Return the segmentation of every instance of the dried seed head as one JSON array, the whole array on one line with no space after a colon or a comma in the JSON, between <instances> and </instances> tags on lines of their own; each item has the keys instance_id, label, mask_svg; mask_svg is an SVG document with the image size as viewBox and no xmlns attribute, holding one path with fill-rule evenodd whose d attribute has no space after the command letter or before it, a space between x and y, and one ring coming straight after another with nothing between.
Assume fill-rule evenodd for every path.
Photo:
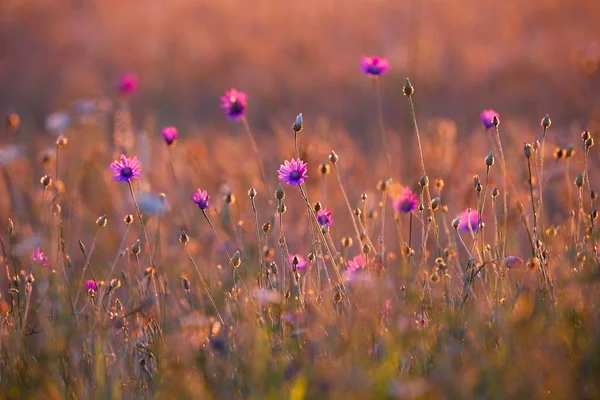
<instances>
[{"instance_id":1,"label":"dried seed head","mask_svg":"<svg viewBox=\"0 0 600 400\"><path fill-rule=\"evenodd\" d=\"M583 181L584 181L583 177L583 173L581 172L579 172L576 177L574 182L577 187L580 188L583 186Z\"/></svg>"},{"instance_id":2,"label":"dried seed head","mask_svg":"<svg viewBox=\"0 0 600 400\"><path fill-rule=\"evenodd\" d=\"M499 189L498 188L494 188L492 192L492 199L494 199L494 200L498 197L499 193Z\"/></svg>"},{"instance_id":3,"label":"dried seed head","mask_svg":"<svg viewBox=\"0 0 600 400\"><path fill-rule=\"evenodd\" d=\"M321 203L320 202L316 202L314 205L314 209L315 213L318 213L323 208Z\"/></svg>"},{"instance_id":4,"label":"dried seed head","mask_svg":"<svg viewBox=\"0 0 600 400\"><path fill-rule=\"evenodd\" d=\"M63 147L67 145L68 143L68 139L65 137L61 135L62 136L59 136L56 142L56 145Z\"/></svg>"},{"instance_id":5,"label":"dried seed head","mask_svg":"<svg viewBox=\"0 0 600 400\"><path fill-rule=\"evenodd\" d=\"M292 126L293 129L295 133L298 133L302 131L303 127L303 114L301 113L299 114L298 114Z\"/></svg>"},{"instance_id":6,"label":"dried seed head","mask_svg":"<svg viewBox=\"0 0 600 400\"><path fill-rule=\"evenodd\" d=\"M277 200L283 200L285 197L285 193L283 187L281 183L278 183L277 189L275 193L275 196Z\"/></svg>"},{"instance_id":7,"label":"dried seed head","mask_svg":"<svg viewBox=\"0 0 600 400\"><path fill-rule=\"evenodd\" d=\"M105 214L101 216L96 220L96 225L99 227L104 227L106 226L108 221L107 220L107 215Z\"/></svg>"},{"instance_id":8,"label":"dried seed head","mask_svg":"<svg viewBox=\"0 0 600 400\"><path fill-rule=\"evenodd\" d=\"M551 120L549 116L549 114L546 114L541 121L541 125L546 129L550 127L551 125Z\"/></svg>"},{"instance_id":9,"label":"dried seed head","mask_svg":"<svg viewBox=\"0 0 600 400\"><path fill-rule=\"evenodd\" d=\"M411 83L409 79L410 78L406 78L403 90L404 95L409 96L411 96L413 93L414 95L414 88Z\"/></svg>"},{"instance_id":10,"label":"dried seed head","mask_svg":"<svg viewBox=\"0 0 600 400\"><path fill-rule=\"evenodd\" d=\"M329 156L329 160L331 163L335 165L339 159L338 155L332 150Z\"/></svg>"},{"instance_id":11,"label":"dried seed head","mask_svg":"<svg viewBox=\"0 0 600 400\"><path fill-rule=\"evenodd\" d=\"M331 170L331 166L329 164L323 163L319 165L319 173L324 176L329 174Z\"/></svg>"},{"instance_id":12,"label":"dried seed head","mask_svg":"<svg viewBox=\"0 0 600 400\"><path fill-rule=\"evenodd\" d=\"M131 253L134 255L138 255L141 251L141 247L139 239L137 239L134 243L131 248Z\"/></svg>"},{"instance_id":13,"label":"dried seed head","mask_svg":"<svg viewBox=\"0 0 600 400\"><path fill-rule=\"evenodd\" d=\"M490 152L487 156L485 160L486 166L491 167L494 163L494 157L493 152Z\"/></svg>"},{"instance_id":14,"label":"dried seed head","mask_svg":"<svg viewBox=\"0 0 600 400\"><path fill-rule=\"evenodd\" d=\"M432 211L436 211L438 210L441 203L441 201L439 197L437 197L433 199L431 203L431 207Z\"/></svg>"},{"instance_id":15,"label":"dried seed head","mask_svg":"<svg viewBox=\"0 0 600 400\"><path fill-rule=\"evenodd\" d=\"M498 115L494 115L492 119L492 123L495 128L498 128L500 122L499 119Z\"/></svg>"},{"instance_id":16,"label":"dried seed head","mask_svg":"<svg viewBox=\"0 0 600 400\"><path fill-rule=\"evenodd\" d=\"M362 247L362 252L365 254L369 254L371 250L371 248L369 244L365 243Z\"/></svg>"},{"instance_id":17,"label":"dried seed head","mask_svg":"<svg viewBox=\"0 0 600 400\"><path fill-rule=\"evenodd\" d=\"M308 255L308 260L309 262L313 262L316 258L315 253L311 252Z\"/></svg>"},{"instance_id":18,"label":"dried seed head","mask_svg":"<svg viewBox=\"0 0 600 400\"><path fill-rule=\"evenodd\" d=\"M234 268L238 268L241 264L241 255L239 251L236 251L232 257L232 264Z\"/></svg>"},{"instance_id":19,"label":"dried seed head","mask_svg":"<svg viewBox=\"0 0 600 400\"><path fill-rule=\"evenodd\" d=\"M527 159L528 159L531 157L532 151L532 145L526 142L524 144L524 153Z\"/></svg>"},{"instance_id":20,"label":"dried seed head","mask_svg":"<svg viewBox=\"0 0 600 400\"><path fill-rule=\"evenodd\" d=\"M129 214L124 217L124 222L127 224L131 224L133 221L133 215Z\"/></svg>"},{"instance_id":21,"label":"dried seed head","mask_svg":"<svg viewBox=\"0 0 600 400\"><path fill-rule=\"evenodd\" d=\"M566 158L570 158L574 156L575 154L575 148L571 145L569 145L566 150L565 157Z\"/></svg>"},{"instance_id":22,"label":"dried seed head","mask_svg":"<svg viewBox=\"0 0 600 400\"><path fill-rule=\"evenodd\" d=\"M257 193L256 189L252 187L248 192L248 196L252 199L256 197Z\"/></svg>"},{"instance_id":23,"label":"dried seed head","mask_svg":"<svg viewBox=\"0 0 600 400\"><path fill-rule=\"evenodd\" d=\"M595 209L590 213L590 219L592 220L596 220L598 217L598 211L599 210Z\"/></svg>"},{"instance_id":24,"label":"dried seed head","mask_svg":"<svg viewBox=\"0 0 600 400\"><path fill-rule=\"evenodd\" d=\"M590 137L591 139L591 135L589 131L586 130L582 132L581 136L582 140L585 143Z\"/></svg>"},{"instance_id":25,"label":"dried seed head","mask_svg":"<svg viewBox=\"0 0 600 400\"><path fill-rule=\"evenodd\" d=\"M429 185L429 178L425 175L423 175L419 180L419 185L423 188L428 187Z\"/></svg>"},{"instance_id":26,"label":"dried seed head","mask_svg":"<svg viewBox=\"0 0 600 400\"><path fill-rule=\"evenodd\" d=\"M40 182L44 188L46 188L52 185L52 180L50 176L48 175L44 175L40 180Z\"/></svg>"},{"instance_id":27,"label":"dried seed head","mask_svg":"<svg viewBox=\"0 0 600 400\"><path fill-rule=\"evenodd\" d=\"M588 150L592 147L594 146L594 139L591 137L585 141L585 149Z\"/></svg>"},{"instance_id":28,"label":"dried seed head","mask_svg":"<svg viewBox=\"0 0 600 400\"><path fill-rule=\"evenodd\" d=\"M182 231L179 237L179 241L183 244L185 245L186 244L189 242L189 237L185 231Z\"/></svg>"},{"instance_id":29,"label":"dried seed head","mask_svg":"<svg viewBox=\"0 0 600 400\"><path fill-rule=\"evenodd\" d=\"M270 231L271 227L271 226L270 222L267 222L262 225L262 229L264 233L268 233Z\"/></svg>"},{"instance_id":30,"label":"dried seed head","mask_svg":"<svg viewBox=\"0 0 600 400\"><path fill-rule=\"evenodd\" d=\"M354 215L358 217L360 217L362 213L362 212L360 208L356 207L353 211Z\"/></svg>"}]
</instances>

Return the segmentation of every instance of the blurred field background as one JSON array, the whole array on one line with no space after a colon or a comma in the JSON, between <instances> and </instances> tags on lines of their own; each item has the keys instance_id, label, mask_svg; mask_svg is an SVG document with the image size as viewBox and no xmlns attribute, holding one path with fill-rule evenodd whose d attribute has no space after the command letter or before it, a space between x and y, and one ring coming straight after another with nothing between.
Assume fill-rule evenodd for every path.
<instances>
[{"instance_id":1,"label":"blurred field background","mask_svg":"<svg viewBox=\"0 0 600 400\"><path fill-rule=\"evenodd\" d=\"M597 284L568 286L571 268L593 269L596 249L572 243L567 233L571 210L579 210L572 179L584 168L579 134L586 128L597 138L600 125L600 3L582 0L488 1L403 0L171 1L0 0L0 112L17 111L22 122L18 131L2 130L1 146L24 145L24 157L2 164L12 183L0 178L0 222L4 244L9 242L5 227L10 217L17 226L20 264L29 272L31 243L41 243L53 262L63 263L56 245L59 224L63 224L73 290L86 263L76 241L96 245L92 264L104 273L115 257L124 234L127 248L142 234L136 221L128 231L120 220L134 211L125 186L111 180L108 165L116 156L112 143L115 111L121 106L115 92L116 79L126 70L138 74L141 88L129 101L135 143L130 154L141 158L145 174L138 188L165 193L172 208L167 216L149 217L148 226L160 260L159 278L169 283L169 313L160 335L149 328L158 310L131 319L130 337L102 328L103 310L81 312L81 326L71 327L59 265L54 266L58 287L39 308L38 333L27 336L25 351L20 347L14 314L6 313L0 359L6 398L77 398L93 392L95 397L220 398L495 398L595 398L600 392L597 384L600 323ZM374 87L358 66L360 54L388 56L393 68L381 78L384 118L393 164L394 196L402 184L414 189L421 174L411 117L402 88L408 76L416 89L414 97L431 184L443 177L449 221L466 207L476 207L472 176L485 173L484 158L494 146L479 117L481 109L492 108L500 113L502 139L517 196L511 192L508 227L511 254L528 260L528 240L518 210L521 199L531 222L523 142L541 139L540 119L547 113L553 118L546 145L545 227L556 227L559 236L546 242L552 250L552 274L561 290L555 309L550 306L533 273L515 271L506 287L521 282L526 295L505 288L506 304L469 303L468 310L444 309L446 296L438 284L423 301L418 287L435 273L431 242L424 277L415 271L415 285L394 308L385 329L377 318L384 302L376 288L358 289L362 312L344 314L331 303L332 289L323 290L324 305L310 303L283 332L258 330L252 307L233 283L222 248L240 249L250 271L257 271L253 217L246 193L251 186L257 187L260 225L273 217L272 195L278 164L294 155L291 125L299 111L304 114L305 128L300 137L300 156L309 163L308 191L313 202L324 197L336 220L331 236L336 244L354 232L334 176L327 176L325 192L316 169L333 148L340 156L340 171L353 207L358 206L361 193L368 193L369 231L376 239L381 211L376 183L387 175L377 125ZM228 121L219 107L219 97L232 86L249 93L248 120L257 138L270 183L265 188L241 125ZM43 174L55 174L55 137L48 132L47 115L64 109L71 114L67 146L61 150L60 177L49 192L60 194L61 212L56 211L38 183ZM286 239L292 252L307 255L311 248L305 208L297 192L286 187ZM185 225L191 238L188 247L206 273L228 323L221 333L209 330L216 319L178 238ZM227 244L221 245L189 199L196 186L208 189L215 205L210 214ZM158 132L166 125L175 125L181 134L172 159L180 183L175 184L168 168L169 154ZM388 206L387 250L398 258L402 247ZM568 167L551 156L556 147L576 146L577 156ZM127 310L137 304L135 290L126 283L116 292ZM36 268L35 300L50 286L51 276ZM76 107L82 99L94 99L106 107L81 116ZM135 258L124 251L116 269L136 273ZM600 172L596 146L589 161L592 189ZM193 286L189 310L180 274L188 274ZM141 353L139 345L158 353L168 347L159 362ZM105 231L95 226L96 218L106 213L110 222ZM442 231L443 240L464 262L466 257ZM500 185L498 161L492 172L490 188ZM267 243L280 255L275 231ZM494 229L487 229L485 243L494 243ZM462 284L457 276L450 288L459 294ZM230 206L223 200L232 192L238 199ZM490 204L483 219L492 226ZM419 226L412 247L421 245ZM356 242L347 257L361 252ZM104 342L95 339L100 332L111 339Z\"/></svg>"}]
</instances>

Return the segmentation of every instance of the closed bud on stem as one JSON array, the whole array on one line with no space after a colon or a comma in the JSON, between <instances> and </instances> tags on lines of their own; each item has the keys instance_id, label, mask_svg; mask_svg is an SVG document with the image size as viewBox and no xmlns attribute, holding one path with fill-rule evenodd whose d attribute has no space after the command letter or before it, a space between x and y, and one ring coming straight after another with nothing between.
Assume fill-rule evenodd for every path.
<instances>
[{"instance_id":1,"label":"closed bud on stem","mask_svg":"<svg viewBox=\"0 0 600 400\"><path fill-rule=\"evenodd\" d=\"M185 291L189 291L191 287L189 280L185 274L182 274L181 277L182 285Z\"/></svg>"},{"instance_id":2,"label":"closed bud on stem","mask_svg":"<svg viewBox=\"0 0 600 400\"><path fill-rule=\"evenodd\" d=\"M107 224L107 215L105 214L101 216L96 220L96 225L99 227L105 227Z\"/></svg>"},{"instance_id":3,"label":"closed bud on stem","mask_svg":"<svg viewBox=\"0 0 600 400\"><path fill-rule=\"evenodd\" d=\"M580 188L583 186L583 182L584 180L582 171L581 173L580 171L576 177L574 182L577 187Z\"/></svg>"},{"instance_id":4,"label":"closed bud on stem","mask_svg":"<svg viewBox=\"0 0 600 400\"><path fill-rule=\"evenodd\" d=\"M371 248L369 244L365 243L362 247L362 252L365 254L369 254L371 250Z\"/></svg>"},{"instance_id":5,"label":"closed bud on stem","mask_svg":"<svg viewBox=\"0 0 600 400\"><path fill-rule=\"evenodd\" d=\"M532 145L526 142L524 144L524 153L527 159L528 159L531 157L532 153Z\"/></svg>"},{"instance_id":6,"label":"closed bud on stem","mask_svg":"<svg viewBox=\"0 0 600 400\"><path fill-rule=\"evenodd\" d=\"M348 237L343 237L341 240L342 246L346 248L348 248L352 246L353 245L353 241L352 238Z\"/></svg>"},{"instance_id":7,"label":"closed bud on stem","mask_svg":"<svg viewBox=\"0 0 600 400\"><path fill-rule=\"evenodd\" d=\"M541 147L541 144L539 140L535 140L532 144L533 150L536 151Z\"/></svg>"},{"instance_id":8,"label":"closed bud on stem","mask_svg":"<svg viewBox=\"0 0 600 400\"><path fill-rule=\"evenodd\" d=\"M180 235L179 240L181 243L185 245L186 244L189 242L189 237L185 231L182 231Z\"/></svg>"},{"instance_id":9,"label":"closed bud on stem","mask_svg":"<svg viewBox=\"0 0 600 400\"><path fill-rule=\"evenodd\" d=\"M133 221L133 215L129 214L124 217L124 222L127 224L131 224Z\"/></svg>"},{"instance_id":10,"label":"closed bud on stem","mask_svg":"<svg viewBox=\"0 0 600 400\"><path fill-rule=\"evenodd\" d=\"M282 185L280 184L282 183L278 183L277 189L275 195L276 199L281 201L282 200L285 198L285 193Z\"/></svg>"},{"instance_id":11,"label":"closed bud on stem","mask_svg":"<svg viewBox=\"0 0 600 400\"><path fill-rule=\"evenodd\" d=\"M131 248L131 252L133 255L137 255L140 253L141 249L140 242L138 238L134 243Z\"/></svg>"},{"instance_id":12,"label":"closed bud on stem","mask_svg":"<svg viewBox=\"0 0 600 400\"><path fill-rule=\"evenodd\" d=\"M235 196L231 193L227 193L224 199L226 204L231 205L231 204L235 203Z\"/></svg>"},{"instance_id":13,"label":"closed bud on stem","mask_svg":"<svg viewBox=\"0 0 600 400\"><path fill-rule=\"evenodd\" d=\"M554 152L553 154L554 158L559 159L565 158L566 150L562 149L557 147Z\"/></svg>"},{"instance_id":14,"label":"closed bud on stem","mask_svg":"<svg viewBox=\"0 0 600 400\"><path fill-rule=\"evenodd\" d=\"M490 152L487 156L485 160L486 166L491 167L494 163L494 157L493 152Z\"/></svg>"},{"instance_id":15,"label":"closed bud on stem","mask_svg":"<svg viewBox=\"0 0 600 400\"><path fill-rule=\"evenodd\" d=\"M234 268L238 268L241 264L241 256L239 251L236 251L232 257L232 264Z\"/></svg>"},{"instance_id":16,"label":"closed bud on stem","mask_svg":"<svg viewBox=\"0 0 600 400\"><path fill-rule=\"evenodd\" d=\"M316 202L314 205L314 209L315 213L318 213L323 208L321 203L320 202Z\"/></svg>"},{"instance_id":17,"label":"closed bud on stem","mask_svg":"<svg viewBox=\"0 0 600 400\"><path fill-rule=\"evenodd\" d=\"M476 186L480 185L480 180L479 175L474 175L473 178L473 183L474 187L478 187Z\"/></svg>"},{"instance_id":18,"label":"closed bud on stem","mask_svg":"<svg viewBox=\"0 0 600 400\"><path fill-rule=\"evenodd\" d=\"M332 150L329 156L329 161L333 164L335 165L337 162L339 158L337 154Z\"/></svg>"},{"instance_id":19,"label":"closed bud on stem","mask_svg":"<svg viewBox=\"0 0 600 400\"><path fill-rule=\"evenodd\" d=\"M254 188L250 188L250 190L248 192L248 196L252 199L256 197L257 193L256 189Z\"/></svg>"},{"instance_id":20,"label":"closed bud on stem","mask_svg":"<svg viewBox=\"0 0 600 400\"><path fill-rule=\"evenodd\" d=\"M68 139L65 137L61 135L57 140L56 143L58 146L63 147L67 145L68 143Z\"/></svg>"},{"instance_id":21,"label":"closed bud on stem","mask_svg":"<svg viewBox=\"0 0 600 400\"><path fill-rule=\"evenodd\" d=\"M316 258L315 254L312 252L308 254L308 258L309 262L313 262Z\"/></svg>"},{"instance_id":22,"label":"closed bud on stem","mask_svg":"<svg viewBox=\"0 0 600 400\"><path fill-rule=\"evenodd\" d=\"M545 128L543 129L548 129L551 125L551 120L549 116L549 114L546 114L541 121L541 125Z\"/></svg>"},{"instance_id":23,"label":"closed bud on stem","mask_svg":"<svg viewBox=\"0 0 600 400\"><path fill-rule=\"evenodd\" d=\"M586 130L582 132L581 136L582 140L585 143L590 137L591 139L591 135L589 131Z\"/></svg>"},{"instance_id":24,"label":"closed bud on stem","mask_svg":"<svg viewBox=\"0 0 600 400\"><path fill-rule=\"evenodd\" d=\"M428 187L429 185L429 178L425 175L423 175L419 180L419 185L423 188Z\"/></svg>"},{"instance_id":25,"label":"closed bud on stem","mask_svg":"<svg viewBox=\"0 0 600 400\"><path fill-rule=\"evenodd\" d=\"M454 229L458 229L459 225L460 225L461 217L459 217L461 216L457 217L452 221L452 225Z\"/></svg>"},{"instance_id":26,"label":"closed bud on stem","mask_svg":"<svg viewBox=\"0 0 600 400\"><path fill-rule=\"evenodd\" d=\"M303 114L301 113L297 115L297 116L294 123L293 123L292 127L295 133L299 133L303 128Z\"/></svg>"},{"instance_id":27,"label":"closed bud on stem","mask_svg":"<svg viewBox=\"0 0 600 400\"><path fill-rule=\"evenodd\" d=\"M438 210L441 203L441 201L439 197L437 197L433 199L431 203L431 207L432 211L436 211Z\"/></svg>"},{"instance_id":28,"label":"closed bud on stem","mask_svg":"<svg viewBox=\"0 0 600 400\"><path fill-rule=\"evenodd\" d=\"M574 156L575 154L575 148L571 145L569 145L566 150L565 156L566 158L570 158Z\"/></svg>"},{"instance_id":29,"label":"closed bud on stem","mask_svg":"<svg viewBox=\"0 0 600 400\"><path fill-rule=\"evenodd\" d=\"M478 195L479 194L480 194L482 190L482 185L479 183L478 183L475 188L475 189Z\"/></svg>"},{"instance_id":30,"label":"closed bud on stem","mask_svg":"<svg viewBox=\"0 0 600 400\"><path fill-rule=\"evenodd\" d=\"M442 190L444 187L445 183L443 179L438 179L436 182L436 186L438 190Z\"/></svg>"},{"instance_id":31,"label":"closed bud on stem","mask_svg":"<svg viewBox=\"0 0 600 400\"><path fill-rule=\"evenodd\" d=\"M331 169L331 167L329 164L323 163L319 165L319 173L324 176L329 174Z\"/></svg>"},{"instance_id":32,"label":"closed bud on stem","mask_svg":"<svg viewBox=\"0 0 600 400\"><path fill-rule=\"evenodd\" d=\"M492 199L494 199L494 200L498 197L499 193L499 189L498 188L494 188L492 192Z\"/></svg>"},{"instance_id":33,"label":"closed bud on stem","mask_svg":"<svg viewBox=\"0 0 600 400\"><path fill-rule=\"evenodd\" d=\"M263 224L262 227L263 232L266 233L270 231L271 227L271 226L270 222L267 222Z\"/></svg>"},{"instance_id":34,"label":"closed bud on stem","mask_svg":"<svg viewBox=\"0 0 600 400\"><path fill-rule=\"evenodd\" d=\"M404 95L409 96L411 96L413 93L414 95L414 88L411 83L409 79L410 78L406 78L403 90Z\"/></svg>"},{"instance_id":35,"label":"closed bud on stem","mask_svg":"<svg viewBox=\"0 0 600 400\"><path fill-rule=\"evenodd\" d=\"M49 175L45 175L40 179L40 183L44 186L42 187L46 188L52 185L52 180L50 176Z\"/></svg>"},{"instance_id":36,"label":"closed bud on stem","mask_svg":"<svg viewBox=\"0 0 600 400\"><path fill-rule=\"evenodd\" d=\"M280 200L280 202L278 206L278 212L281 214L285 213L287 210L287 208L283 200Z\"/></svg>"},{"instance_id":37,"label":"closed bud on stem","mask_svg":"<svg viewBox=\"0 0 600 400\"><path fill-rule=\"evenodd\" d=\"M358 217L360 217L362 213L362 212L360 208L356 207L353 211L354 215Z\"/></svg>"},{"instance_id":38,"label":"closed bud on stem","mask_svg":"<svg viewBox=\"0 0 600 400\"><path fill-rule=\"evenodd\" d=\"M585 141L585 149L588 150L592 147L594 146L594 139L591 137Z\"/></svg>"}]
</instances>

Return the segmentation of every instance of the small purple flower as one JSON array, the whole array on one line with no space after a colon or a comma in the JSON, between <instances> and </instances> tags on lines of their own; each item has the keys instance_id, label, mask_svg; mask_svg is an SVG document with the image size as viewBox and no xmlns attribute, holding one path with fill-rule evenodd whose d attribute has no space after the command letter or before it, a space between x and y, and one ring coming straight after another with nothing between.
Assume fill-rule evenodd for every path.
<instances>
[{"instance_id":1,"label":"small purple flower","mask_svg":"<svg viewBox=\"0 0 600 400\"><path fill-rule=\"evenodd\" d=\"M226 113L228 117L232 120L240 121L244 118L247 105L247 94L236 89L232 88L224 94L221 98L221 107Z\"/></svg>"},{"instance_id":2,"label":"small purple flower","mask_svg":"<svg viewBox=\"0 0 600 400\"><path fill-rule=\"evenodd\" d=\"M480 115L481 121L484 126L488 129L493 128L494 126L493 122L492 122L494 118L495 117L499 118L499 114L495 111L490 109L486 110L483 110Z\"/></svg>"},{"instance_id":3,"label":"small purple flower","mask_svg":"<svg viewBox=\"0 0 600 400\"><path fill-rule=\"evenodd\" d=\"M116 181L121 181L129 183L134 179L141 177L141 164L137 157L133 157L129 158L122 154L119 161L113 161L110 165L110 169L114 174L113 179Z\"/></svg>"},{"instance_id":4,"label":"small purple flower","mask_svg":"<svg viewBox=\"0 0 600 400\"><path fill-rule=\"evenodd\" d=\"M520 267L523 263L523 259L522 259L519 257L513 256L506 257L505 264L510 270L511 268Z\"/></svg>"},{"instance_id":5,"label":"small purple flower","mask_svg":"<svg viewBox=\"0 0 600 400\"><path fill-rule=\"evenodd\" d=\"M285 160L278 170L279 180L284 183L291 185L291 186L302 185L307 177L307 164L299 159L292 159L289 161Z\"/></svg>"},{"instance_id":6,"label":"small purple flower","mask_svg":"<svg viewBox=\"0 0 600 400\"><path fill-rule=\"evenodd\" d=\"M331 213L327 208L328 207L324 207L317 213L316 217L319 224L319 225L323 226L327 226L331 227L333 224L333 219Z\"/></svg>"},{"instance_id":7,"label":"small purple flower","mask_svg":"<svg viewBox=\"0 0 600 400\"><path fill-rule=\"evenodd\" d=\"M416 209L418 202L418 196L409 189L410 188L404 187L399 197L394 200L393 206L396 211L408 214L409 213Z\"/></svg>"},{"instance_id":8,"label":"small purple flower","mask_svg":"<svg viewBox=\"0 0 600 400\"><path fill-rule=\"evenodd\" d=\"M177 128L173 127L174 126L169 126L162 129L162 135L164 140L168 146L172 146L176 141L178 137L178 133Z\"/></svg>"},{"instance_id":9,"label":"small purple flower","mask_svg":"<svg viewBox=\"0 0 600 400\"><path fill-rule=\"evenodd\" d=\"M478 211L474 211L469 208L464 211L457 216L461 218L458 226L458 230L465 232L469 232L471 231L476 232L478 228L479 219L479 215Z\"/></svg>"},{"instance_id":10,"label":"small purple flower","mask_svg":"<svg viewBox=\"0 0 600 400\"><path fill-rule=\"evenodd\" d=\"M51 265L47 256L43 253L39 247L37 247L34 251L32 258L33 261L37 263L42 267L46 268L51 266L49 265Z\"/></svg>"},{"instance_id":11,"label":"small purple flower","mask_svg":"<svg viewBox=\"0 0 600 400\"><path fill-rule=\"evenodd\" d=\"M193 194L192 199L197 205L199 209L204 210L208 209L210 206L210 197L207 191L205 190L197 189L197 191Z\"/></svg>"},{"instance_id":12,"label":"small purple flower","mask_svg":"<svg viewBox=\"0 0 600 400\"><path fill-rule=\"evenodd\" d=\"M365 267L366 263L365 257L361 254L355 256L352 260L348 260L347 263L348 271L351 272L357 272L361 270Z\"/></svg>"},{"instance_id":13,"label":"small purple flower","mask_svg":"<svg viewBox=\"0 0 600 400\"><path fill-rule=\"evenodd\" d=\"M96 292L98 291L98 287L96 282L93 280L87 280L85 283L85 287L86 291L91 292L89 291Z\"/></svg>"},{"instance_id":14,"label":"small purple flower","mask_svg":"<svg viewBox=\"0 0 600 400\"><path fill-rule=\"evenodd\" d=\"M369 75L373 76L377 76L381 75L387 71L390 67L388 59L375 56L367 57L369 56L361 56L361 67L364 72Z\"/></svg>"},{"instance_id":15,"label":"small purple flower","mask_svg":"<svg viewBox=\"0 0 600 400\"><path fill-rule=\"evenodd\" d=\"M137 75L131 72L127 72L120 77L117 83L117 88L120 93L124 95L131 95L137 90L139 85L139 81Z\"/></svg>"},{"instance_id":16,"label":"small purple flower","mask_svg":"<svg viewBox=\"0 0 600 400\"><path fill-rule=\"evenodd\" d=\"M298 260L298 263L296 267L299 271L305 270L308 265L308 263L301 255L297 254L290 254L289 257L289 261L293 266L293 261L295 256Z\"/></svg>"}]
</instances>

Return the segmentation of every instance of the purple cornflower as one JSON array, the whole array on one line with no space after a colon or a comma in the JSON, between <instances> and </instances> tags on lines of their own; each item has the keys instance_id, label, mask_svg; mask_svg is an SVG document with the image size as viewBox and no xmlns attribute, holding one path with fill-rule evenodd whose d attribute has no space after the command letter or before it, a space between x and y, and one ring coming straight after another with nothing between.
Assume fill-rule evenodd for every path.
<instances>
[{"instance_id":1,"label":"purple cornflower","mask_svg":"<svg viewBox=\"0 0 600 400\"><path fill-rule=\"evenodd\" d=\"M319 225L323 226L327 226L331 227L333 224L333 219L331 213L327 208L328 207L325 207L318 211L316 217L319 224Z\"/></svg>"},{"instance_id":2,"label":"purple cornflower","mask_svg":"<svg viewBox=\"0 0 600 400\"><path fill-rule=\"evenodd\" d=\"M120 77L117 83L117 88L120 93L124 95L131 95L137 90L139 85L139 81L137 75L131 72L127 72Z\"/></svg>"},{"instance_id":3,"label":"purple cornflower","mask_svg":"<svg viewBox=\"0 0 600 400\"><path fill-rule=\"evenodd\" d=\"M471 231L476 232L478 227L479 213L476 211L469 209L468 208L457 216L461 218L458 226L458 230L465 232L469 232Z\"/></svg>"},{"instance_id":4,"label":"purple cornflower","mask_svg":"<svg viewBox=\"0 0 600 400\"><path fill-rule=\"evenodd\" d=\"M113 179L116 181L121 181L129 183L134 179L141 177L141 164L137 157L133 157L129 158L122 154L119 161L113 161L110 165L110 169L114 174Z\"/></svg>"},{"instance_id":5,"label":"purple cornflower","mask_svg":"<svg viewBox=\"0 0 600 400\"><path fill-rule=\"evenodd\" d=\"M398 212L406 213L407 214L411 212L416 209L418 202L418 196L414 193L407 187L404 187L399 197L394 200L393 205L394 209Z\"/></svg>"},{"instance_id":6,"label":"purple cornflower","mask_svg":"<svg viewBox=\"0 0 600 400\"><path fill-rule=\"evenodd\" d=\"M98 287L96 282L93 280L87 280L85 283L85 287L86 291L90 292L91 291L96 292L98 291Z\"/></svg>"},{"instance_id":7,"label":"purple cornflower","mask_svg":"<svg viewBox=\"0 0 600 400\"><path fill-rule=\"evenodd\" d=\"M168 146L172 146L176 141L178 136L178 133L177 128L173 127L174 126L169 126L162 129L162 135L164 140Z\"/></svg>"},{"instance_id":8,"label":"purple cornflower","mask_svg":"<svg viewBox=\"0 0 600 400\"><path fill-rule=\"evenodd\" d=\"M302 185L307 177L307 164L299 159L292 159L289 161L285 160L278 170L279 180L284 183L291 185L291 186Z\"/></svg>"},{"instance_id":9,"label":"purple cornflower","mask_svg":"<svg viewBox=\"0 0 600 400\"><path fill-rule=\"evenodd\" d=\"M232 88L224 94L221 98L221 107L226 113L228 117L232 120L240 121L244 118L247 105L247 94L236 89Z\"/></svg>"},{"instance_id":10,"label":"purple cornflower","mask_svg":"<svg viewBox=\"0 0 600 400\"><path fill-rule=\"evenodd\" d=\"M495 117L499 118L499 114L495 111L490 109L486 110L483 110L480 115L481 121L485 128L489 129L494 127L493 121L494 117Z\"/></svg>"},{"instance_id":11,"label":"purple cornflower","mask_svg":"<svg viewBox=\"0 0 600 400\"><path fill-rule=\"evenodd\" d=\"M388 59L375 56L368 57L363 55L361 58L361 67L363 71L367 74L373 76L377 76L381 75L387 71L390 67Z\"/></svg>"},{"instance_id":12,"label":"purple cornflower","mask_svg":"<svg viewBox=\"0 0 600 400\"><path fill-rule=\"evenodd\" d=\"M301 271L305 269L308 265L308 263L301 255L297 254L290 254L289 257L289 261L291 265L293 265L293 261L295 256L298 260L298 264L296 266L297 270Z\"/></svg>"},{"instance_id":13,"label":"purple cornflower","mask_svg":"<svg viewBox=\"0 0 600 400\"><path fill-rule=\"evenodd\" d=\"M209 204L210 197L207 191L206 190L202 190L198 188L196 192L193 194L192 199L197 205L199 209L204 210L208 209L210 206L210 202Z\"/></svg>"},{"instance_id":14,"label":"purple cornflower","mask_svg":"<svg viewBox=\"0 0 600 400\"><path fill-rule=\"evenodd\" d=\"M43 253L39 247L37 247L34 251L32 258L32 260L39 264L40 266L45 268L50 267L50 263L48 257Z\"/></svg>"}]
</instances>

